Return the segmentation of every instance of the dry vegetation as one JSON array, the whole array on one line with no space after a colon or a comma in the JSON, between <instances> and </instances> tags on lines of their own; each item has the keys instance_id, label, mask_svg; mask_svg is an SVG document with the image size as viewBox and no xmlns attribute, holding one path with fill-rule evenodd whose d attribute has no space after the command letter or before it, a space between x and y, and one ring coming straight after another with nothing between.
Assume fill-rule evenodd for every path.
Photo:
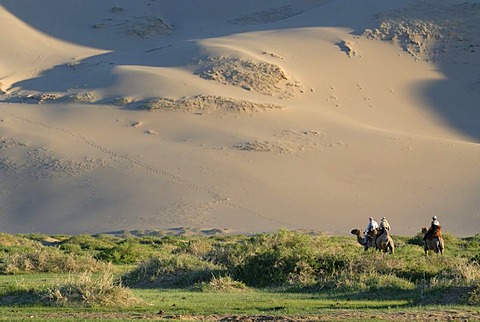
<instances>
[{"instance_id":1,"label":"dry vegetation","mask_svg":"<svg viewBox=\"0 0 480 322\"><path fill-rule=\"evenodd\" d=\"M53 286L48 288L45 292L42 292L43 299L48 303L64 306L74 304L80 304L86 306L121 307L127 307L139 304L141 301L135 297L130 289L124 287L116 281L114 273L111 267L107 267L99 276L94 277L91 272L85 272L76 277L70 276L65 279L58 280Z\"/></svg>"},{"instance_id":2,"label":"dry vegetation","mask_svg":"<svg viewBox=\"0 0 480 322\"><path fill-rule=\"evenodd\" d=\"M235 86L250 91L255 91L265 95L272 96L276 94L282 97L289 97L294 96L296 91L301 91L301 86L298 82L290 81L284 71L278 65L263 61L257 62L245 59L221 57L211 57L206 60L198 63L199 66L195 72L195 74L204 79L218 82L222 84Z\"/></svg>"},{"instance_id":3,"label":"dry vegetation","mask_svg":"<svg viewBox=\"0 0 480 322\"><path fill-rule=\"evenodd\" d=\"M275 109L282 109L280 105L258 103L218 96L210 95L197 95L199 96L187 97L183 97L178 99L164 98L155 98L140 106L141 109L152 110L176 110L185 112L208 113L219 111L241 113L239 112L254 113Z\"/></svg>"}]
</instances>

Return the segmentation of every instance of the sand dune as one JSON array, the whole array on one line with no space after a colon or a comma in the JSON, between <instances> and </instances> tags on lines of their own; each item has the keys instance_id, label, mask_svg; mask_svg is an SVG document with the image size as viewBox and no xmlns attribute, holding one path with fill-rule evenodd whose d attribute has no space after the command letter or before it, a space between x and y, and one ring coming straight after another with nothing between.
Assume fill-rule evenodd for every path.
<instances>
[{"instance_id":1,"label":"sand dune","mask_svg":"<svg viewBox=\"0 0 480 322\"><path fill-rule=\"evenodd\" d=\"M273 231L283 227L346 234L353 228L365 226L369 216L389 218L394 234L415 235L436 214L447 231L463 236L480 233L480 173L477 168L480 160L480 32L480 1L328 0L161 1L149 0L63 1L3 0L0 5L0 174L0 229L7 232L90 233L130 230L205 232L250 232Z\"/></svg>"}]
</instances>

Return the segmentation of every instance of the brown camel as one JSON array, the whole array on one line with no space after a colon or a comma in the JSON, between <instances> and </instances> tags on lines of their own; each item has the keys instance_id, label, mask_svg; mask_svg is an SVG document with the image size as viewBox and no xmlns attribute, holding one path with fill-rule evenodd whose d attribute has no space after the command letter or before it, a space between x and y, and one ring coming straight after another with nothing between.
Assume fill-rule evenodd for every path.
<instances>
[{"instance_id":1,"label":"brown camel","mask_svg":"<svg viewBox=\"0 0 480 322\"><path fill-rule=\"evenodd\" d=\"M352 230L351 233L352 234L357 236L357 242L363 246L364 246L364 250L366 251L370 248L374 246L373 239L370 235L368 239L367 238L367 242L365 242L365 237L363 233L360 229L357 228Z\"/></svg>"},{"instance_id":2,"label":"brown camel","mask_svg":"<svg viewBox=\"0 0 480 322\"><path fill-rule=\"evenodd\" d=\"M377 236L377 230L370 236L365 243L365 236L361 230L357 228L352 230L351 233L357 236L357 242L363 246L366 252L369 248L374 247L378 250L382 250L386 252L390 251L390 253L394 254L394 243L387 230L382 234Z\"/></svg>"},{"instance_id":3,"label":"brown camel","mask_svg":"<svg viewBox=\"0 0 480 322\"><path fill-rule=\"evenodd\" d=\"M392 255L394 253L395 247L393 240L389 234L389 230L385 229L384 228L384 232L377 236L375 242L378 249L383 250L384 253L387 253L389 250Z\"/></svg>"},{"instance_id":4,"label":"brown camel","mask_svg":"<svg viewBox=\"0 0 480 322\"><path fill-rule=\"evenodd\" d=\"M444 246L444 242L443 237L441 233L441 228L439 225L437 229L433 234L429 234L429 236L425 239L424 244L424 249L425 255L428 255L428 251L432 249L435 253L439 253L443 255ZM422 231L425 237L428 231L428 228L424 227L423 226Z\"/></svg>"}]
</instances>

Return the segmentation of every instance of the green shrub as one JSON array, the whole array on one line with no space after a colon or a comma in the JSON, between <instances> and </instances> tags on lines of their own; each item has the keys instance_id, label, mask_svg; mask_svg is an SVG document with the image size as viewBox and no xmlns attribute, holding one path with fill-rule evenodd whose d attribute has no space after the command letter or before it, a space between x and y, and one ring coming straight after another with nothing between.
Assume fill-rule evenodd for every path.
<instances>
[{"instance_id":1,"label":"green shrub","mask_svg":"<svg viewBox=\"0 0 480 322\"><path fill-rule=\"evenodd\" d=\"M115 241L109 238L101 237L96 237L89 235L77 235L69 238L60 243L61 248L70 247L70 245L76 245L80 246L81 250L86 252L93 251L103 250L111 248L116 245Z\"/></svg>"},{"instance_id":2,"label":"green shrub","mask_svg":"<svg viewBox=\"0 0 480 322\"><path fill-rule=\"evenodd\" d=\"M418 232L415 236L411 238L406 241L407 244L411 244L421 246L423 246L423 242L424 234L422 232Z\"/></svg>"},{"instance_id":3,"label":"green shrub","mask_svg":"<svg viewBox=\"0 0 480 322\"><path fill-rule=\"evenodd\" d=\"M415 284L408 280L397 276L393 274L383 274L372 272L373 273L359 274L349 274L347 273L341 274L335 282L335 289L342 291L355 292L370 292L383 290L400 291L411 290L415 288Z\"/></svg>"},{"instance_id":4,"label":"green shrub","mask_svg":"<svg viewBox=\"0 0 480 322\"><path fill-rule=\"evenodd\" d=\"M470 289L466 294L464 301L465 304L475 306L480 306L480 285L476 285Z\"/></svg>"},{"instance_id":5,"label":"green shrub","mask_svg":"<svg viewBox=\"0 0 480 322\"><path fill-rule=\"evenodd\" d=\"M4 248L6 248L16 246L20 246L37 247L42 245L36 241L20 236L15 236L10 234L2 233L0 231L0 245Z\"/></svg>"},{"instance_id":6,"label":"green shrub","mask_svg":"<svg viewBox=\"0 0 480 322\"><path fill-rule=\"evenodd\" d=\"M111 262L117 264L128 264L135 263L141 260L145 260L146 258L152 255L153 251L149 250L146 246L140 245L136 240L128 239L123 242L112 248L106 249L99 252L95 257L100 260Z\"/></svg>"},{"instance_id":7,"label":"green shrub","mask_svg":"<svg viewBox=\"0 0 480 322\"><path fill-rule=\"evenodd\" d=\"M62 244L59 249L68 254L82 254L84 253L80 245L76 244Z\"/></svg>"},{"instance_id":8,"label":"green shrub","mask_svg":"<svg viewBox=\"0 0 480 322\"><path fill-rule=\"evenodd\" d=\"M178 254L176 255L170 255L162 257L155 257L141 263L133 270L123 275L121 279L123 284L132 287L167 287L190 286L196 283L210 279L212 275L223 270L216 265L187 254Z\"/></svg>"},{"instance_id":9,"label":"green shrub","mask_svg":"<svg viewBox=\"0 0 480 322\"><path fill-rule=\"evenodd\" d=\"M244 259L233 268L233 276L251 286L284 285L294 282L307 282L313 278L312 274L318 271L319 260L317 261L315 244L312 237L298 233L282 230L276 234L255 236L250 239L246 245L247 254L241 257Z\"/></svg>"}]
</instances>

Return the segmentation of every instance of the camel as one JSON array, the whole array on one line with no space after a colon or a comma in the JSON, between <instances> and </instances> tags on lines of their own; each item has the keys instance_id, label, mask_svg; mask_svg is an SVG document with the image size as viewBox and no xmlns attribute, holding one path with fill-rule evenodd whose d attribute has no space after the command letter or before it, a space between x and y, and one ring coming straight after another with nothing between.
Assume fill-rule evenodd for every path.
<instances>
[{"instance_id":1,"label":"camel","mask_svg":"<svg viewBox=\"0 0 480 322\"><path fill-rule=\"evenodd\" d=\"M351 234L353 234L357 236L357 240L360 245L364 246L364 250L366 251L373 246L374 246L372 237L367 238L367 242L365 242L365 237L363 233L360 229L356 228L358 229L353 229L351 232Z\"/></svg>"},{"instance_id":2,"label":"camel","mask_svg":"<svg viewBox=\"0 0 480 322\"><path fill-rule=\"evenodd\" d=\"M384 253L387 253L389 250L392 255L394 253L395 247L393 240L389 234L389 230L384 228L384 232L382 234L378 235L375 242L378 249L383 250Z\"/></svg>"},{"instance_id":3,"label":"camel","mask_svg":"<svg viewBox=\"0 0 480 322\"><path fill-rule=\"evenodd\" d=\"M435 253L439 253L443 255L444 245L444 241L441 233L441 229L439 225L438 228L435 233L427 238L426 239L424 243L424 249L425 255L428 255L428 251L432 249ZM422 231L424 235L428 232L428 228L424 227L423 226Z\"/></svg>"},{"instance_id":4,"label":"camel","mask_svg":"<svg viewBox=\"0 0 480 322\"><path fill-rule=\"evenodd\" d=\"M381 250L385 253L389 251L393 254L394 252L394 243L387 230L379 236L376 236L376 233L368 238L365 244L365 237L361 230L357 228L352 230L351 233L357 236L357 241L363 246L365 251L374 246L377 250Z\"/></svg>"}]
</instances>

